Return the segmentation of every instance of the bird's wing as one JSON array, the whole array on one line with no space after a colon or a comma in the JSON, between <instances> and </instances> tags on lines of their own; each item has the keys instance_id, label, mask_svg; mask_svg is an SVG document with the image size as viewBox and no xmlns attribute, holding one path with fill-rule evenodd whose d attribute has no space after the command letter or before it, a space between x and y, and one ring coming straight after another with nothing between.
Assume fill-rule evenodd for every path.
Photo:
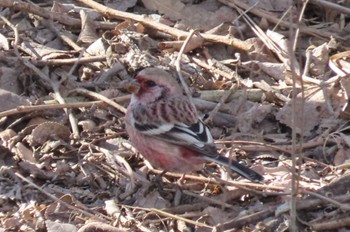
<instances>
[{"instance_id":1,"label":"bird's wing","mask_svg":"<svg viewBox=\"0 0 350 232\"><path fill-rule=\"evenodd\" d=\"M141 133L157 137L168 142L196 148L204 148L206 144L213 143L213 138L208 128L199 117L195 108L186 97L178 97L168 99L165 101L158 101L147 106L140 104L134 107L133 112L132 110L133 116L132 125Z\"/></svg>"}]
</instances>

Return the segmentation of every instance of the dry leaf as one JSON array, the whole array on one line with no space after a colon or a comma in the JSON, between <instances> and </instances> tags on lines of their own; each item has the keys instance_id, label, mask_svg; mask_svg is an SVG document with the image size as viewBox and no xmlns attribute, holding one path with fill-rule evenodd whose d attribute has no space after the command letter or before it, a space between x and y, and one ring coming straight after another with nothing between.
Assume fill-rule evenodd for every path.
<instances>
[{"instance_id":1,"label":"dry leaf","mask_svg":"<svg viewBox=\"0 0 350 232\"><path fill-rule=\"evenodd\" d=\"M311 62L309 67L309 71L310 75L316 77L320 76L321 78L324 76L327 66L329 59L329 54L330 50L327 42L315 48L310 51L311 55Z\"/></svg>"},{"instance_id":2,"label":"dry leaf","mask_svg":"<svg viewBox=\"0 0 350 232\"><path fill-rule=\"evenodd\" d=\"M175 21L181 19L180 23L186 28L201 29L206 31L226 22L232 22L236 17L236 13L231 9L225 6L218 8L208 10L204 7L200 7L200 5L186 5L180 1L164 0L160 1L154 0L141 0L147 9L153 10L166 15L166 16Z\"/></svg>"},{"instance_id":3,"label":"dry leaf","mask_svg":"<svg viewBox=\"0 0 350 232\"><path fill-rule=\"evenodd\" d=\"M139 196L134 204L136 206L144 207L149 208L154 208L158 209L167 208L170 206L170 203L161 196L158 191L153 191L143 197Z\"/></svg>"},{"instance_id":4,"label":"dry leaf","mask_svg":"<svg viewBox=\"0 0 350 232\"><path fill-rule=\"evenodd\" d=\"M204 209L203 212L204 213L210 216L210 220L211 222L207 224L211 224L215 225L223 223L229 220L228 216L230 216L218 207L208 207Z\"/></svg>"},{"instance_id":5,"label":"dry leaf","mask_svg":"<svg viewBox=\"0 0 350 232\"><path fill-rule=\"evenodd\" d=\"M343 96L338 98L338 103L339 101L341 109L340 116L342 118L348 120L350 119L350 107L349 103L350 89L350 79L346 78L342 78L340 81L341 86L344 91L343 92Z\"/></svg>"},{"instance_id":6,"label":"dry leaf","mask_svg":"<svg viewBox=\"0 0 350 232\"><path fill-rule=\"evenodd\" d=\"M29 55L36 58L37 59L45 60L57 58L65 58L69 57L72 53L71 51L67 51L55 49L38 43L32 41L28 38L22 42L20 46L21 46L22 51L23 50Z\"/></svg>"},{"instance_id":7,"label":"dry leaf","mask_svg":"<svg viewBox=\"0 0 350 232\"><path fill-rule=\"evenodd\" d=\"M9 43L6 37L1 33L0 34L0 50L9 50Z\"/></svg>"},{"instance_id":8,"label":"dry leaf","mask_svg":"<svg viewBox=\"0 0 350 232\"><path fill-rule=\"evenodd\" d=\"M45 180L50 180L56 176L57 176L57 174L50 171L44 170L43 170L38 167L39 165L26 161L20 161L18 164L21 168L24 171L30 174L33 178L37 178Z\"/></svg>"},{"instance_id":9,"label":"dry leaf","mask_svg":"<svg viewBox=\"0 0 350 232\"><path fill-rule=\"evenodd\" d=\"M107 7L121 11L126 11L130 8L134 7L137 2L137 0L109 0L104 2Z\"/></svg>"},{"instance_id":10,"label":"dry leaf","mask_svg":"<svg viewBox=\"0 0 350 232\"><path fill-rule=\"evenodd\" d=\"M348 147L350 147L350 139L349 135L348 135L344 133L339 133L339 134L347 146Z\"/></svg>"},{"instance_id":11,"label":"dry leaf","mask_svg":"<svg viewBox=\"0 0 350 232\"><path fill-rule=\"evenodd\" d=\"M289 45L290 41L283 35L275 31L267 30L266 34L271 41L269 41L269 44L271 44L271 47L275 53L281 60L285 66L287 70L292 70L291 63L291 59L297 60L294 53L290 53ZM300 71L299 64L295 62L294 67L297 74L300 74Z\"/></svg>"},{"instance_id":12,"label":"dry leaf","mask_svg":"<svg viewBox=\"0 0 350 232\"><path fill-rule=\"evenodd\" d=\"M19 156L23 161L28 161L32 163L36 163L36 160L32 151L25 146L20 142L18 142L12 150L12 152L13 152Z\"/></svg>"},{"instance_id":13,"label":"dry leaf","mask_svg":"<svg viewBox=\"0 0 350 232\"><path fill-rule=\"evenodd\" d=\"M78 5L66 3L62 3L57 1L54 1L52 6L51 11L52 12L63 14L75 13L79 13L82 9L83 10L88 13L90 18L95 19L96 19L102 16L101 13L98 12L94 9L83 7L78 6Z\"/></svg>"},{"instance_id":14,"label":"dry leaf","mask_svg":"<svg viewBox=\"0 0 350 232\"><path fill-rule=\"evenodd\" d=\"M337 152L334 157L334 161L333 161L335 166L336 166L340 165L344 163L347 157L347 154L346 156L344 148L339 148Z\"/></svg>"},{"instance_id":15,"label":"dry leaf","mask_svg":"<svg viewBox=\"0 0 350 232\"><path fill-rule=\"evenodd\" d=\"M94 22L90 15L88 15L83 9L80 13L82 24L82 29L79 35L77 42L79 43L90 44L94 42L99 39L99 37L96 32L96 27Z\"/></svg>"},{"instance_id":16,"label":"dry leaf","mask_svg":"<svg viewBox=\"0 0 350 232\"><path fill-rule=\"evenodd\" d=\"M28 136L28 141L31 145L32 146L41 145L48 141L49 140L53 140L62 139L62 140L67 142L69 140L70 134L70 129L66 126L62 124L54 122L46 122L37 126L32 132L30 136Z\"/></svg>"},{"instance_id":17,"label":"dry leaf","mask_svg":"<svg viewBox=\"0 0 350 232\"><path fill-rule=\"evenodd\" d=\"M93 132L97 125L96 124L93 120L89 120L90 119L86 120L80 121L79 120L78 125L82 126L83 131L86 132Z\"/></svg>"},{"instance_id":18,"label":"dry leaf","mask_svg":"<svg viewBox=\"0 0 350 232\"><path fill-rule=\"evenodd\" d=\"M249 109L249 110L238 115L237 119L238 119L237 125L240 131L244 133L253 132L254 130L257 126L257 124L259 124L264 120L267 115L271 113L272 109L272 105L262 105L256 104Z\"/></svg>"},{"instance_id":19,"label":"dry leaf","mask_svg":"<svg viewBox=\"0 0 350 232\"><path fill-rule=\"evenodd\" d=\"M78 231L77 227L75 225L68 223L64 223L57 221L46 220L45 223L47 228L47 232L73 232Z\"/></svg>"},{"instance_id":20,"label":"dry leaf","mask_svg":"<svg viewBox=\"0 0 350 232\"><path fill-rule=\"evenodd\" d=\"M332 70L340 76L342 77L346 77L350 72L350 51L345 51L347 52L342 52L331 56L329 60L329 65Z\"/></svg>"},{"instance_id":21,"label":"dry leaf","mask_svg":"<svg viewBox=\"0 0 350 232\"><path fill-rule=\"evenodd\" d=\"M5 130L0 132L0 145L9 149L10 149L10 148L9 144L10 146L11 138L12 138L18 134L13 130L11 129L7 129Z\"/></svg>"},{"instance_id":22,"label":"dry leaf","mask_svg":"<svg viewBox=\"0 0 350 232\"><path fill-rule=\"evenodd\" d=\"M299 135L303 129L304 136L310 136L313 129L320 124L321 120L329 115L325 105L322 91L318 91L309 99L304 102L300 97L296 98L295 103L295 124L292 123L292 105L293 99L290 100L284 107L280 109L275 118L282 123L285 124L291 128L295 125L295 129ZM303 118L302 112L305 116Z\"/></svg>"},{"instance_id":23,"label":"dry leaf","mask_svg":"<svg viewBox=\"0 0 350 232\"><path fill-rule=\"evenodd\" d=\"M67 207L66 205L74 206L79 207L81 204L72 195L68 194L66 194L48 206L45 212L45 218L49 220L56 221L60 221L61 223L66 222L71 222L73 214L72 209ZM74 219L77 220L81 220L79 219ZM64 202L65 204L61 203Z\"/></svg>"},{"instance_id":24,"label":"dry leaf","mask_svg":"<svg viewBox=\"0 0 350 232\"><path fill-rule=\"evenodd\" d=\"M25 97L19 96L13 93L3 89L0 89L0 111L4 111L15 108L22 105L29 105L29 103Z\"/></svg>"},{"instance_id":25,"label":"dry leaf","mask_svg":"<svg viewBox=\"0 0 350 232\"><path fill-rule=\"evenodd\" d=\"M187 42L186 48L184 51L184 53L190 52L191 51L202 46L204 41L204 40L201 36L195 35L193 36L192 36L188 43ZM171 42L166 41L164 42L160 42L159 45L160 49L162 49L163 50L172 48L178 51L180 50L183 45L184 41L169 41Z\"/></svg>"},{"instance_id":26,"label":"dry leaf","mask_svg":"<svg viewBox=\"0 0 350 232\"><path fill-rule=\"evenodd\" d=\"M276 80L282 80L282 81L286 80L286 77L288 76L285 75L286 69L284 64L279 63L261 62L256 62L259 67L263 71L267 74L272 77Z\"/></svg>"},{"instance_id":27,"label":"dry leaf","mask_svg":"<svg viewBox=\"0 0 350 232\"><path fill-rule=\"evenodd\" d=\"M243 2L249 5L250 6L254 6L255 8L259 8L270 11L275 12L283 12L287 10L290 6L290 2L287 0L261 0L257 1L251 0L244 0L241 2Z\"/></svg>"},{"instance_id":28,"label":"dry leaf","mask_svg":"<svg viewBox=\"0 0 350 232\"><path fill-rule=\"evenodd\" d=\"M11 216L13 217L3 219L3 223L2 224L6 230L11 231L19 231L19 228L21 224L21 219L16 216Z\"/></svg>"}]
</instances>

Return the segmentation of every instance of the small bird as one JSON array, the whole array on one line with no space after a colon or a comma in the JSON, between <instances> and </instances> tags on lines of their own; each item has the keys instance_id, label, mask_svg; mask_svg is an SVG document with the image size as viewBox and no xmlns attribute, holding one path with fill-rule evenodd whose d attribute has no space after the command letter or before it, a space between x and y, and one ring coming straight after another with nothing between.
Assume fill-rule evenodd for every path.
<instances>
[{"instance_id":1,"label":"small bird","mask_svg":"<svg viewBox=\"0 0 350 232\"><path fill-rule=\"evenodd\" d=\"M134 80L130 82L127 88L132 94L131 100L127 110L125 121L126 125L126 130L134 147L154 166L162 169L166 171L183 172L187 172L201 169L201 164L206 161L213 162L229 167L233 171L253 182L262 182L263 178L261 175L247 167L235 161L222 156L218 153L214 144L212 136L208 128L199 117L196 109L189 97L185 96L179 84L169 73L162 69L158 68L146 68L137 74Z\"/></svg>"}]
</instances>

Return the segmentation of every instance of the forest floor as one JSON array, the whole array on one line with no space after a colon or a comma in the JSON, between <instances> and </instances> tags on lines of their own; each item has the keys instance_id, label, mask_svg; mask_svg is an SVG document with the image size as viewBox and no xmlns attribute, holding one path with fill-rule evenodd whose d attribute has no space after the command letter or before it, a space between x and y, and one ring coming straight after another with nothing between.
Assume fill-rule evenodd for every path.
<instances>
[{"instance_id":1,"label":"forest floor","mask_svg":"<svg viewBox=\"0 0 350 232\"><path fill-rule=\"evenodd\" d=\"M350 137L348 96L350 92L349 67L350 4L346 1L340 4L321 0L299 1L261 1L257 4L249 0L139 0L19 1L1 0L0 8L0 231L241 231L348 231L350 227L350 178L348 171L350 164ZM190 88L194 102L212 133L217 147L221 154L243 163L264 176L264 183L251 183L219 165L212 163L203 164L203 170L184 174L168 172L161 176L162 170L153 168L132 146L125 131L124 116L130 97L124 84L144 67L160 67L174 74L181 72Z\"/></svg>"}]
</instances>

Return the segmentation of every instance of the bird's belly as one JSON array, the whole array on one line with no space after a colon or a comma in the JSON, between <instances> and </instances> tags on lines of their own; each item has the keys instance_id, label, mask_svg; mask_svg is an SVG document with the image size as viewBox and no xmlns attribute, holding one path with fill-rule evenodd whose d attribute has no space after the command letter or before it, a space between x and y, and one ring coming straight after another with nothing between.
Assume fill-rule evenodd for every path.
<instances>
[{"instance_id":1,"label":"bird's belly","mask_svg":"<svg viewBox=\"0 0 350 232\"><path fill-rule=\"evenodd\" d=\"M181 146L164 141L155 138L144 136L143 141L146 141L142 144L132 142L135 147L143 156L147 160L156 168L160 168L167 171L178 172L188 172L200 169L203 161L197 153Z\"/></svg>"}]
</instances>

